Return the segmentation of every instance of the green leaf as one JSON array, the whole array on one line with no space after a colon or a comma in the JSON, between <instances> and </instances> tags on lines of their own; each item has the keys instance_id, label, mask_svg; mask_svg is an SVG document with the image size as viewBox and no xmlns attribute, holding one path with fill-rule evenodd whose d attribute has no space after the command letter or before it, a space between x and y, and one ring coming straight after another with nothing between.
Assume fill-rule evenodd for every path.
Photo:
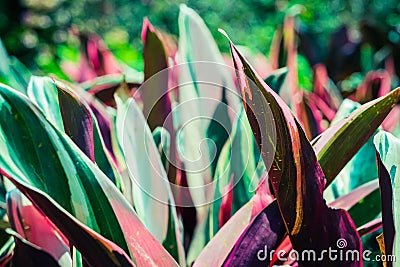
<instances>
[{"instance_id":1,"label":"green leaf","mask_svg":"<svg viewBox=\"0 0 400 267\"><path fill-rule=\"evenodd\" d=\"M61 131L64 131L91 160L97 163L101 170L115 183L119 185L120 181L116 168L113 164L102 139L98 123L96 118L92 111L89 107L87 103L74 92L61 83L53 80L47 77L42 77L32 76L27 92L28 97L39 107L47 119L56 127Z\"/></svg>"},{"instance_id":2,"label":"green leaf","mask_svg":"<svg viewBox=\"0 0 400 267\"><path fill-rule=\"evenodd\" d=\"M27 89L27 95L32 102L38 106L49 121L61 131L64 131L64 127L59 105L58 92L55 81L48 77L44 77L32 76Z\"/></svg>"},{"instance_id":3,"label":"green leaf","mask_svg":"<svg viewBox=\"0 0 400 267\"><path fill-rule=\"evenodd\" d=\"M32 74L30 70L19 60L16 57L12 56L10 58L10 65L11 71L14 77L20 85L21 88L24 88L24 92L28 86L30 78L31 78Z\"/></svg>"},{"instance_id":4,"label":"green leaf","mask_svg":"<svg viewBox=\"0 0 400 267\"><path fill-rule=\"evenodd\" d=\"M223 148L219 158L214 179L217 183L214 197L215 201L212 203L209 217L210 235L210 239L219 230L220 224L218 217L220 212L222 197L226 192L224 190L233 178L233 193L232 214L234 214L251 199L255 192L257 185L262 173L266 169L261 160L261 167L258 166L261 159L260 154L254 139L251 128L243 108L233 126L233 130Z\"/></svg>"},{"instance_id":5,"label":"green leaf","mask_svg":"<svg viewBox=\"0 0 400 267\"><path fill-rule=\"evenodd\" d=\"M162 163L166 172L168 172L169 163L169 159L168 157L170 150L170 140L171 138L169 133L165 128L161 127L156 127L158 128L155 128L152 134L155 143L161 158Z\"/></svg>"},{"instance_id":6,"label":"green leaf","mask_svg":"<svg viewBox=\"0 0 400 267\"><path fill-rule=\"evenodd\" d=\"M194 261L206 243L205 236L208 208L205 204L211 202L215 190L212 181L212 171L208 166L212 163L212 157L209 153L210 144L201 141L207 140L207 130L210 124L209 118L213 118L214 113L222 98L223 87L226 87L226 97L231 114L236 113L240 108L240 99L237 95L235 84L231 73L232 69L225 64L211 33L204 22L196 12L181 3L178 22L179 30L179 50L176 58L179 68L179 78L178 105L174 113L174 126L178 131L177 144L180 146L178 150L186 170L186 175L192 199L197 211L197 226L195 230L191 246L188 253L188 264ZM235 120L232 115L230 119Z\"/></svg>"},{"instance_id":7,"label":"green leaf","mask_svg":"<svg viewBox=\"0 0 400 267\"><path fill-rule=\"evenodd\" d=\"M297 54L297 60L298 68L297 72L298 78L298 85L300 89L308 91L312 91L313 87L312 78L313 75L312 70L306 58L300 54Z\"/></svg>"},{"instance_id":8,"label":"green leaf","mask_svg":"<svg viewBox=\"0 0 400 267\"><path fill-rule=\"evenodd\" d=\"M375 219L380 216L381 208L381 203L380 194L379 190L375 190L363 199L362 199L355 205L348 210L349 214L353 220L356 226L359 227Z\"/></svg>"},{"instance_id":9,"label":"green leaf","mask_svg":"<svg viewBox=\"0 0 400 267\"><path fill-rule=\"evenodd\" d=\"M10 266L9 264L12 258L13 250L15 246L15 242L13 237L9 237L8 239L2 247L1 246L0 253L0 263L4 265L5 266Z\"/></svg>"},{"instance_id":10,"label":"green leaf","mask_svg":"<svg viewBox=\"0 0 400 267\"><path fill-rule=\"evenodd\" d=\"M342 169L335 179L326 189L324 193L324 197L328 202L332 201L336 198L346 195L359 186L378 177L377 169L375 160L376 154L372 136L359 150ZM347 99L345 99L339 108L333 121L332 120L332 125L334 125L347 117L355 110L362 105ZM375 211L375 217L380 211L380 205L378 202L378 209L377 214Z\"/></svg>"},{"instance_id":11,"label":"green leaf","mask_svg":"<svg viewBox=\"0 0 400 267\"><path fill-rule=\"evenodd\" d=\"M221 101L218 105L208 126L206 134L207 138L213 141L214 146L210 146L210 155L213 156L211 167L211 173L212 177L214 177L218 161L222 150L231 132L232 128L228 112L228 105L226 97L226 88L223 88L222 96Z\"/></svg>"},{"instance_id":12,"label":"green leaf","mask_svg":"<svg viewBox=\"0 0 400 267\"><path fill-rule=\"evenodd\" d=\"M5 48L3 43L0 38L0 76L4 79L7 84L15 88L21 92L26 93L27 86L30 75L30 73L24 65L14 57L9 57L9 56Z\"/></svg>"},{"instance_id":13,"label":"green leaf","mask_svg":"<svg viewBox=\"0 0 400 267\"><path fill-rule=\"evenodd\" d=\"M397 88L388 94L363 105L356 110L347 118L330 127L312 141L313 146L320 164L325 174L327 181L327 187L342 169L357 152L368 140L373 134L396 104L400 99L400 88Z\"/></svg>"},{"instance_id":14,"label":"green leaf","mask_svg":"<svg viewBox=\"0 0 400 267\"><path fill-rule=\"evenodd\" d=\"M143 81L143 73L136 73L135 75L115 74L110 74L97 77L92 80L87 81L80 84L80 87L87 91L103 102L106 105L115 107L114 94L115 92L123 82L126 82L130 88L138 88Z\"/></svg>"},{"instance_id":15,"label":"green leaf","mask_svg":"<svg viewBox=\"0 0 400 267\"><path fill-rule=\"evenodd\" d=\"M0 90L0 146L2 153L0 157L0 170L17 185L21 191L28 195L31 201L50 217L47 211L50 202L49 197L55 200L62 208L95 231L99 233L119 246L127 253L132 255L138 265L153 264L164 265L177 265L170 255L151 236L139 221L136 214L116 187L86 155L63 133L53 127L27 98L9 87L1 85ZM64 233L61 220L56 226ZM49 196L44 197L42 193L35 192L34 188L42 191ZM55 215L50 218L54 222L59 217Z\"/></svg>"},{"instance_id":16,"label":"green leaf","mask_svg":"<svg viewBox=\"0 0 400 267\"><path fill-rule=\"evenodd\" d=\"M169 252L172 257L178 261L182 256L184 260L184 255L182 255L182 249L179 244L179 239L177 242L177 236L178 238L181 234L177 235L176 222L176 215L174 215L175 211L175 207L173 206L169 206L168 223L168 228L166 236L162 244L167 251ZM181 265L183 265L185 261L183 261Z\"/></svg>"},{"instance_id":17,"label":"green leaf","mask_svg":"<svg viewBox=\"0 0 400 267\"><path fill-rule=\"evenodd\" d=\"M286 67L275 70L264 80L267 85L271 87L277 94L280 94L281 87L282 87L284 83L288 73L288 71L287 67Z\"/></svg>"},{"instance_id":18,"label":"green leaf","mask_svg":"<svg viewBox=\"0 0 400 267\"><path fill-rule=\"evenodd\" d=\"M332 202L328 201L330 207L346 209L349 213L357 227L360 227L370 222L380 216L381 210L381 204L379 191L379 187L378 178L363 184L354 189L350 192L338 198ZM329 187L325 189L325 193L329 188Z\"/></svg>"},{"instance_id":19,"label":"green leaf","mask_svg":"<svg viewBox=\"0 0 400 267\"><path fill-rule=\"evenodd\" d=\"M170 214L170 206L175 206L175 204L169 182L157 148L155 144L149 127L142 113L133 98L126 95L119 89L115 96L117 107L116 128L117 132L118 144L122 147L128 169L132 187L132 196L135 209L140 219L146 227L160 243L164 241L167 236L170 236L168 225L171 219L174 223L175 239L168 242L174 242L179 249L179 258L176 259L182 264L184 264L184 254L178 226L178 221L175 208Z\"/></svg>"},{"instance_id":20,"label":"green leaf","mask_svg":"<svg viewBox=\"0 0 400 267\"><path fill-rule=\"evenodd\" d=\"M65 235L71 243L73 245L77 247L85 256L87 262L95 266L133 266L133 264L129 258L122 249L89 228L80 222L66 211L46 194L23 184L14 179L7 174L5 174L17 187L22 192L36 204L38 208L46 210L46 215ZM35 231L35 228L30 230Z\"/></svg>"},{"instance_id":21,"label":"green leaf","mask_svg":"<svg viewBox=\"0 0 400 267\"><path fill-rule=\"evenodd\" d=\"M361 237L362 241L362 247L364 251L368 250L372 252L369 256L369 259L376 259L377 256L381 257L380 249L376 238L382 233L382 229L378 229L378 230ZM363 261L363 266L368 267L376 267L377 263L373 261L369 260L370 261L364 260Z\"/></svg>"}]
</instances>

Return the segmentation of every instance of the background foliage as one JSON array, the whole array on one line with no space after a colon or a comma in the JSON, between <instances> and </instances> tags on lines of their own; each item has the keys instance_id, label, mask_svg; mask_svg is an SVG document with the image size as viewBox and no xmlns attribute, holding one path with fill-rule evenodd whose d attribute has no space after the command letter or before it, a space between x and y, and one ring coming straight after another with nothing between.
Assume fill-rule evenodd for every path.
<instances>
[{"instance_id":1,"label":"background foliage","mask_svg":"<svg viewBox=\"0 0 400 267\"><path fill-rule=\"evenodd\" d=\"M390 178L396 184L399 177L392 169L400 165L392 156L400 147L395 136L379 133L382 128L400 137L400 90L399 86L400 66L400 3L396 1L130 1L5 0L0 5L0 80L17 90L0 85L0 176L12 181L20 191L7 191L7 216L15 233L6 232L0 224L0 235L14 235L15 249L7 242L0 252L0 264L11 255L15 265L24 240L42 242L41 234L37 239L24 235L30 216L15 217L16 212L35 209L21 200L21 193L29 197L55 225L43 229L65 233L65 239L55 243L74 245L60 248L70 261L78 252L94 266L112 266L96 255L112 261L119 257L126 264L169 266L175 262L185 266L233 264L243 260L252 266L262 238L276 232L277 240L269 238L270 245L298 249L308 243L317 250L345 235L351 248L369 248L379 256L376 227L383 227L386 241L395 236L390 230L394 223L387 214L392 211L391 188ZM188 68L186 62L203 61L232 64L232 58L236 67L258 86L251 92L258 114L267 114L262 97L273 107L274 118L281 133L275 150L285 158L278 160L267 183L262 178L265 165L259 160L258 137L254 117L229 97L225 98L225 88L234 87L234 79L241 90L245 90L242 79L216 68L207 73L201 68ZM171 195L164 183L167 177L175 184L193 187L197 177L204 186L212 179L218 182L214 195L218 200L203 208L203 195L189 193L189 199L196 207L172 209L155 201L143 192L159 193L172 208L185 194ZM211 168L197 176L170 166L165 159L168 154L176 156L183 165L191 163L180 150L196 156L197 144L206 137L217 142L217 156ZM205 86L173 90L153 108L152 101L172 84L206 79L216 78L220 85L217 100L240 111L240 118L230 121L227 111L220 106L211 108L196 101L209 96ZM300 177L306 178L308 191L316 194L304 199L305 224L298 224L301 236L288 232L290 240L283 235L300 212L291 210L295 198L286 198L286 188L295 188L291 193L303 196L302 187L286 186ZM187 138L178 134L188 118L200 117L205 114L228 125L226 134L213 121L185 128ZM86 191L84 206L69 206L78 195L59 194L58 190L68 183L72 192ZM168 66L180 68L179 74L157 79L157 84L145 85L153 75ZM49 169L68 174L78 172L79 176L58 175L57 186L50 186L55 180L41 169L37 173L36 168L43 165ZM171 112L174 106L194 99L196 108ZM131 185L135 176L148 186L147 191ZM151 158L133 157L148 148L153 151ZM55 198L54 202L34 192L31 186ZM218 28L224 29L233 40L231 44L218 32ZM278 227L259 231L259 224L268 225L271 221ZM69 219L54 203L58 203L75 217ZM250 241L253 254L239 252ZM90 234L95 247L78 237ZM6 200L0 199L0 216L5 214ZM135 122L125 129L124 113ZM338 217L344 218L344 225L336 225L331 222ZM66 164L48 163L50 155ZM286 123L294 121L293 113L300 123L294 128ZM34 134L30 146L26 139L26 131ZM49 147L48 135L59 140ZM251 164L243 164L247 154L251 155ZM119 245L110 247L104 237ZM168 134L168 140L161 140L163 130ZM343 210L333 212L325 205ZM91 230L81 227L79 221L85 223ZM392 252L391 246L386 246L386 255ZM208 163L212 149L203 160ZM147 129L143 136L136 128ZM127 167L134 169L133 175L127 173ZM220 55L213 38L225 56ZM324 189L324 178L331 185ZM166 116L171 113L174 118L169 122ZM136 240L124 240L129 236L136 236ZM294 161L299 155L307 160ZM108 219L103 225L100 215ZM27 177L19 177L21 169ZM100 214L98 200L103 203ZM121 142L127 133L128 142ZM53 151L65 151L58 156ZM19 218L25 223L19 228ZM78 132L84 132L80 141ZM40 227L31 232L39 233ZM229 142L227 134L233 134ZM177 144L185 149L177 150Z\"/></svg>"},{"instance_id":2,"label":"background foliage","mask_svg":"<svg viewBox=\"0 0 400 267\"><path fill-rule=\"evenodd\" d=\"M332 1L298 0L293 1L277 0L256 0L242 1L220 0L190 1L174 0L161 1L147 0L35 0L3 0L0 4L0 36L5 44L7 51L18 58L30 68L45 67L61 56L79 60L74 49L79 48L79 40L71 34L71 26L76 27L81 32L96 32L103 38L116 56L137 69L142 69L141 55L142 47L140 36L143 17L147 16L155 26L172 34L178 35L177 19L180 4L185 3L199 13L206 23L222 52L229 52L228 44L222 35L216 31L221 27L229 33L235 33L237 42L267 54L276 28L282 25L285 13L288 7L299 4L303 6L301 16L302 28L315 37L323 53L323 58L327 54L330 34L344 24L348 25L352 30L354 39L360 38L360 25L366 21L377 26L392 43L399 44L400 2L396 0L336 0Z\"/></svg>"}]
</instances>

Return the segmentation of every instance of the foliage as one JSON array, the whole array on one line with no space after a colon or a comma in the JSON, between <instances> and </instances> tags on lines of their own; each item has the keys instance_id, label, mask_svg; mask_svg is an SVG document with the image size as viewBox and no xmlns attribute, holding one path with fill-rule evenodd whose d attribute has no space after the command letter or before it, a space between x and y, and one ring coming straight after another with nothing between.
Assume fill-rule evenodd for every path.
<instances>
[{"instance_id":1,"label":"foliage","mask_svg":"<svg viewBox=\"0 0 400 267\"><path fill-rule=\"evenodd\" d=\"M81 49L59 45L60 62L44 63L52 71L52 76L36 76L0 45L0 176L1 239L5 240L0 253L0 266L156 266L259 266L274 265L331 266L362 266L362 260L333 261L326 257L319 262L304 258L292 259L287 257L291 252L312 250L319 255L329 247L360 253L373 248L372 255L400 255L396 229L400 228L397 208L400 117L400 88L395 89L399 72L394 41L383 58L378 46L365 55L363 60L382 59L377 65L371 64L369 69L360 70L347 57L348 69L339 60L344 48L365 49L360 47L371 42L357 43L347 39L332 44L338 54L332 65L324 65L324 55L318 56L318 46L301 21L315 21L316 10L327 4L323 2L313 5L305 2L306 12L298 5L275 3L284 25L277 29L265 27L263 31L275 32L273 41L258 41L252 45L271 44L269 58L234 44L222 30L216 39L230 48L231 56L223 56L205 22L193 9L181 4L176 29L162 28L179 34L179 40L153 26L148 19L144 20L142 29L143 57L138 58L137 52L120 52L133 49L123 37L119 44L101 37L76 30L73 34L80 42ZM229 26L218 22L226 17L223 13L216 21L229 32L233 40L249 44L258 38L252 34L242 33L237 21ZM129 9L129 4L114 7L111 2L97 1L94 7L106 10ZM260 9L248 18L251 27L263 10L274 3L256 3ZM233 20L247 6L240 2L229 16ZM102 27L89 20L84 30L92 32ZM276 252L263 259L258 256L265 247ZM352 32L348 27L333 34L339 37ZM54 1L53 11L67 3ZM164 4L149 2L150 8L160 8ZM346 91L339 91L340 84L346 84ZM346 246L339 247L339 240L346 240ZM143 68L135 66L138 60L143 62ZM388 260L386 266L396 265ZM81 19L82 13L72 19ZM231 11L229 4L224 12Z\"/></svg>"}]
</instances>

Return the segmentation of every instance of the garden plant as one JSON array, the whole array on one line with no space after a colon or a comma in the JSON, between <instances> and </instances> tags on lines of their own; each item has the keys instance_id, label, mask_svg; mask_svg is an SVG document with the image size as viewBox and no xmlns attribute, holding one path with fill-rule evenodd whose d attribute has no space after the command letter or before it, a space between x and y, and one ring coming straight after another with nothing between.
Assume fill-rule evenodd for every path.
<instances>
[{"instance_id":1,"label":"garden plant","mask_svg":"<svg viewBox=\"0 0 400 267\"><path fill-rule=\"evenodd\" d=\"M400 239L395 235L400 226L400 95L397 45L385 46L386 51L369 49L363 60L371 63L364 75L353 73L351 58L354 44L346 27L335 32L337 51L329 66L317 59L313 40L299 25L300 7L296 5L286 11L283 26L275 30L268 58L243 46L233 32L218 31L230 49L230 54L222 54L205 23L193 9L181 4L178 19L179 37L160 30L144 18L141 37L143 45L143 71L128 65L115 56L98 34L72 31L80 42L79 60L62 59L56 72L40 75L28 69L0 43L0 239L0 266L243 266L400 266Z\"/></svg>"}]
</instances>

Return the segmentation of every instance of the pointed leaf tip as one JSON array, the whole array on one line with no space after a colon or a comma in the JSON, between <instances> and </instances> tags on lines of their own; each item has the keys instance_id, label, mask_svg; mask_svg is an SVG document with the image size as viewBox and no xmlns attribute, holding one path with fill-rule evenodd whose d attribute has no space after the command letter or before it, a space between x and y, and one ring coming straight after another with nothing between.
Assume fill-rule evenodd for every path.
<instances>
[{"instance_id":1,"label":"pointed leaf tip","mask_svg":"<svg viewBox=\"0 0 400 267\"><path fill-rule=\"evenodd\" d=\"M218 28L218 32L219 32L223 35L228 39L231 44L232 42L225 30L224 30L220 28Z\"/></svg>"}]
</instances>

